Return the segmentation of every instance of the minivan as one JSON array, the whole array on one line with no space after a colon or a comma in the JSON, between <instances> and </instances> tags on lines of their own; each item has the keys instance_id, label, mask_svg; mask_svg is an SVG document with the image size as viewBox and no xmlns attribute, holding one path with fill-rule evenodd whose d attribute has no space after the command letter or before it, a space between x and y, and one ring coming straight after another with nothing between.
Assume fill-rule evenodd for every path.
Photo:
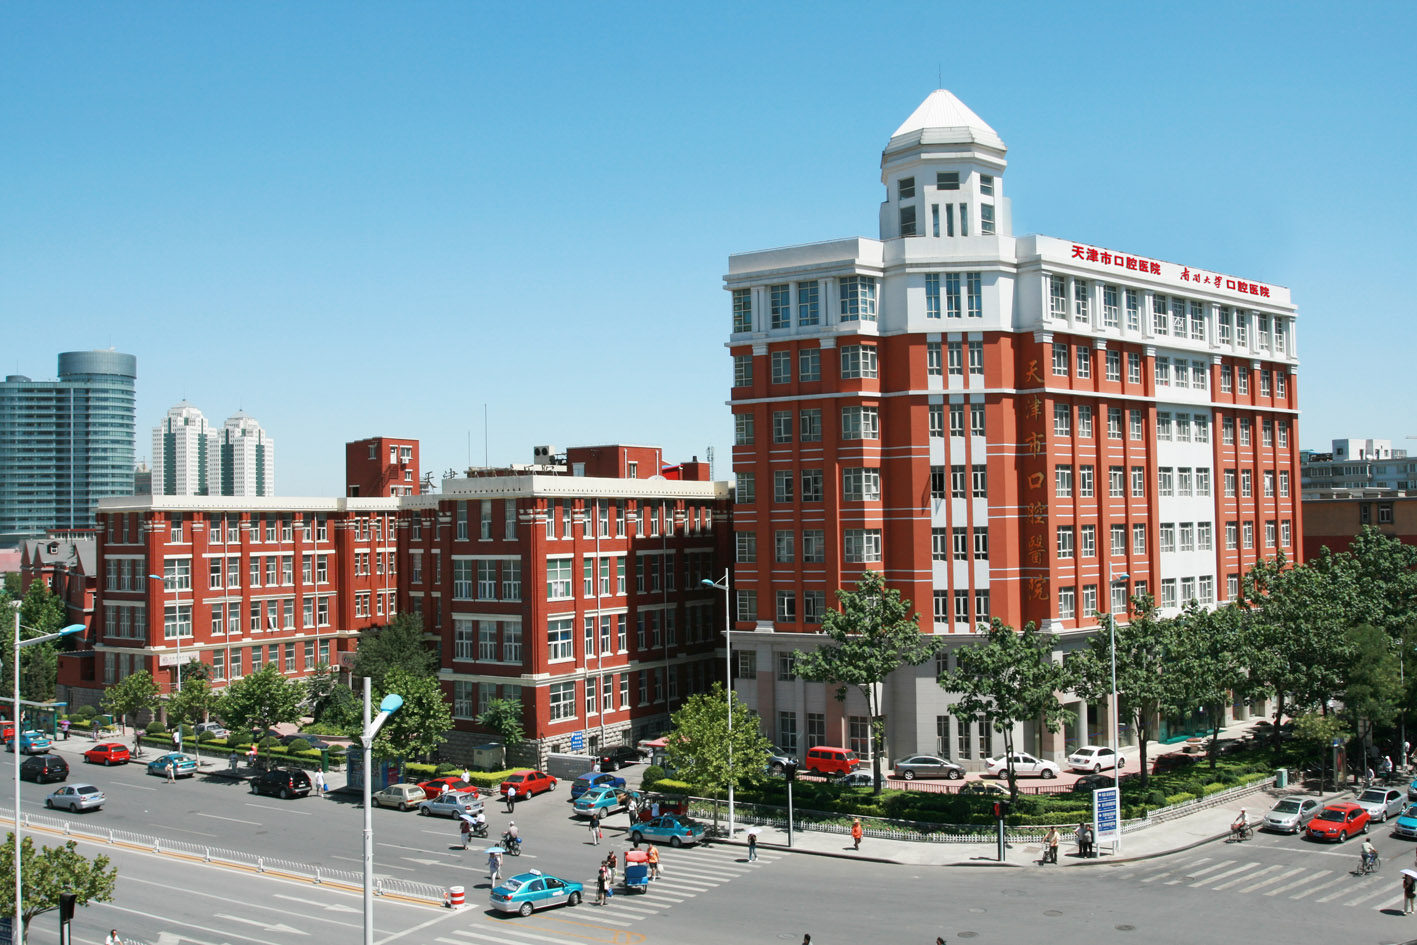
<instances>
[{"instance_id":1,"label":"minivan","mask_svg":"<svg viewBox=\"0 0 1417 945\"><path fill-rule=\"evenodd\" d=\"M804 766L808 773L823 775L834 774L841 775L850 773L860 766L859 758L854 751L840 747L816 746L807 751Z\"/></svg>"}]
</instances>

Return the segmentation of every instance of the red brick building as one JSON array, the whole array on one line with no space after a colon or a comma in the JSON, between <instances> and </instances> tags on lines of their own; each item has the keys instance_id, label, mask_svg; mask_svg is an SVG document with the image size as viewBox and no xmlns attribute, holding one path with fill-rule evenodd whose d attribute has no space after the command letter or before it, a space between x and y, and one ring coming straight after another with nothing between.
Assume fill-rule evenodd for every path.
<instances>
[{"instance_id":1,"label":"red brick building","mask_svg":"<svg viewBox=\"0 0 1417 945\"><path fill-rule=\"evenodd\" d=\"M346 444L346 497L370 497L419 495L421 489L419 466L419 440L405 438L374 437Z\"/></svg>"},{"instance_id":2,"label":"red brick building","mask_svg":"<svg viewBox=\"0 0 1417 945\"><path fill-rule=\"evenodd\" d=\"M91 625L97 581L95 543L91 538L66 539L54 538L25 540L18 552L20 560L21 591L27 590L33 581L40 580L65 602L67 624L81 623Z\"/></svg>"}]
</instances>

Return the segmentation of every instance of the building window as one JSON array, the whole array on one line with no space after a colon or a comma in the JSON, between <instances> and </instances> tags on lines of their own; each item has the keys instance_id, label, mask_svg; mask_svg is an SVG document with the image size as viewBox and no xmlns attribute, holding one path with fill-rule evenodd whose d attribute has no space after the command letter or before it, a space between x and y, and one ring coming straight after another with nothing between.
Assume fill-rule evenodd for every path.
<instances>
[{"instance_id":1,"label":"building window","mask_svg":"<svg viewBox=\"0 0 1417 945\"><path fill-rule=\"evenodd\" d=\"M1059 587L1058 606L1060 619L1076 619L1076 610L1075 587Z\"/></svg>"},{"instance_id":2,"label":"building window","mask_svg":"<svg viewBox=\"0 0 1417 945\"><path fill-rule=\"evenodd\" d=\"M752 383L752 355L733 355L734 377L734 387L750 387Z\"/></svg>"},{"instance_id":3,"label":"building window","mask_svg":"<svg viewBox=\"0 0 1417 945\"><path fill-rule=\"evenodd\" d=\"M878 412L877 407L848 406L841 409L842 440L875 440L879 437Z\"/></svg>"},{"instance_id":4,"label":"building window","mask_svg":"<svg viewBox=\"0 0 1417 945\"><path fill-rule=\"evenodd\" d=\"M1079 438L1091 439L1093 435L1092 408L1090 405L1079 405L1077 409L1078 429L1078 434Z\"/></svg>"},{"instance_id":5,"label":"building window","mask_svg":"<svg viewBox=\"0 0 1417 945\"><path fill-rule=\"evenodd\" d=\"M799 326L817 326L820 320L819 297L819 284L814 281L797 283L798 321Z\"/></svg>"},{"instance_id":6,"label":"building window","mask_svg":"<svg viewBox=\"0 0 1417 945\"><path fill-rule=\"evenodd\" d=\"M1054 274L1050 279L1050 316L1062 319L1066 315L1067 303L1065 278Z\"/></svg>"},{"instance_id":7,"label":"building window","mask_svg":"<svg viewBox=\"0 0 1417 945\"><path fill-rule=\"evenodd\" d=\"M841 375L843 379L854 379L877 378L877 352L873 346L859 345L848 345L841 348Z\"/></svg>"},{"instance_id":8,"label":"building window","mask_svg":"<svg viewBox=\"0 0 1417 945\"><path fill-rule=\"evenodd\" d=\"M1074 292L1074 319L1081 324L1087 324L1090 320L1089 295L1089 284L1087 280L1081 279L1075 279L1073 284Z\"/></svg>"},{"instance_id":9,"label":"building window","mask_svg":"<svg viewBox=\"0 0 1417 945\"><path fill-rule=\"evenodd\" d=\"M770 329L783 329L791 327L791 309L790 286L786 284L769 286L769 299Z\"/></svg>"},{"instance_id":10,"label":"building window","mask_svg":"<svg viewBox=\"0 0 1417 945\"><path fill-rule=\"evenodd\" d=\"M965 436L965 430L964 407L962 403L950 404L949 410L950 414L950 435L961 437Z\"/></svg>"},{"instance_id":11,"label":"building window","mask_svg":"<svg viewBox=\"0 0 1417 945\"><path fill-rule=\"evenodd\" d=\"M881 531L877 529L852 528L845 531L845 558L848 563L860 563L879 562L881 558Z\"/></svg>"},{"instance_id":12,"label":"building window","mask_svg":"<svg viewBox=\"0 0 1417 945\"><path fill-rule=\"evenodd\" d=\"M977 272L970 272L965 274L966 278L967 299L968 307L967 316L973 318L982 318L982 286L981 274Z\"/></svg>"},{"instance_id":13,"label":"building window","mask_svg":"<svg viewBox=\"0 0 1417 945\"><path fill-rule=\"evenodd\" d=\"M548 688L548 694L549 716L551 721L575 718L575 683L571 682L551 683Z\"/></svg>"},{"instance_id":14,"label":"building window","mask_svg":"<svg viewBox=\"0 0 1417 945\"><path fill-rule=\"evenodd\" d=\"M776 591L776 622L781 623L797 623L796 604L796 594L791 591Z\"/></svg>"},{"instance_id":15,"label":"building window","mask_svg":"<svg viewBox=\"0 0 1417 945\"><path fill-rule=\"evenodd\" d=\"M798 355L798 368L799 382L813 382L820 381L820 348L800 349Z\"/></svg>"},{"instance_id":16,"label":"building window","mask_svg":"<svg viewBox=\"0 0 1417 945\"><path fill-rule=\"evenodd\" d=\"M751 289L734 289L732 295L733 329L735 333L752 331L751 306Z\"/></svg>"},{"instance_id":17,"label":"building window","mask_svg":"<svg viewBox=\"0 0 1417 945\"><path fill-rule=\"evenodd\" d=\"M943 404L928 404L928 418L929 436L933 438L941 438L945 435L944 424L944 409Z\"/></svg>"},{"instance_id":18,"label":"building window","mask_svg":"<svg viewBox=\"0 0 1417 945\"><path fill-rule=\"evenodd\" d=\"M936 185L938 190L959 190L959 176L958 172L937 172L937 181Z\"/></svg>"},{"instance_id":19,"label":"building window","mask_svg":"<svg viewBox=\"0 0 1417 945\"><path fill-rule=\"evenodd\" d=\"M876 321L876 281L875 277L859 276L851 276L839 278L840 298L840 320L844 322L853 321Z\"/></svg>"},{"instance_id":20,"label":"building window","mask_svg":"<svg viewBox=\"0 0 1417 945\"><path fill-rule=\"evenodd\" d=\"M1062 559L1072 559L1074 555L1074 526L1058 526L1056 536L1057 558Z\"/></svg>"},{"instance_id":21,"label":"building window","mask_svg":"<svg viewBox=\"0 0 1417 945\"><path fill-rule=\"evenodd\" d=\"M972 466L972 498L987 498L987 464L979 464Z\"/></svg>"},{"instance_id":22,"label":"building window","mask_svg":"<svg viewBox=\"0 0 1417 945\"><path fill-rule=\"evenodd\" d=\"M1069 404L1055 404L1054 411L1054 430L1055 436L1066 438L1071 437L1071 410Z\"/></svg>"},{"instance_id":23,"label":"building window","mask_svg":"<svg viewBox=\"0 0 1417 945\"><path fill-rule=\"evenodd\" d=\"M1069 373L1069 361L1068 344L1059 342L1052 342L1052 375L1066 377Z\"/></svg>"},{"instance_id":24,"label":"building window","mask_svg":"<svg viewBox=\"0 0 1417 945\"><path fill-rule=\"evenodd\" d=\"M822 436L821 413L821 408L811 408L800 411L798 425L799 441L804 442L819 442Z\"/></svg>"},{"instance_id":25,"label":"building window","mask_svg":"<svg viewBox=\"0 0 1417 945\"><path fill-rule=\"evenodd\" d=\"M843 480L844 500L849 501L880 501L880 474L878 469L866 468L848 468L843 470Z\"/></svg>"},{"instance_id":26,"label":"building window","mask_svg":"<svg viewBox=\"0 0 1417 945\"><path fill-rule=\"evenodd\" d=\"M945 277L946 307L947 318L961 318L960 273L947 273Z\"/></svg>"},{"instance_id":27,"label":"building window","mask_svg":"<svg viewBox=\"0 0 1417 945\"><path fill-rule=\"evenodd\" d=\"M1055 497L1064 498L1071 497L1073 493L1073 469L1071 465L1060 465L1055 468Z\"/></svg>"},{"instance_id":28,"label":"building window","mask_svg":"<svg viewBox=\"0 0 1417 945\"><path fill-rule=\"evenodd\" d=\"M943 376L942 344L938 342L926 342L927 364L927 377L933 377Z\"/></svg>"},{"instance_id":29,"label":"building window","mask_svg":"<svg viewBox=\"0 0 1417 945\"><path fill-rule=\"evenodd\" d=\"M969 341L968 346L969 372L972 376L984 377L984 372L983 345L982 341Z\"/></svg>"},{"instance_id":30,"label":"building window","mask_svg":"<svg viewBox=\"0 0 1417 945\"><path fill-rule=\"evenodd\" d=\"M771 384L786 384L791 382L791 369L792 357L790 351L773 351L770 356Z\"/></svg>"},{"instance_id":31,"label":"building window","mask_svg":"<svg viewBox=\"0 0 1417 945\"><path fill-rule=\"evenodd\" d=\"M948 358L948 372L950 376L963 376L963 346L962 342L956 341L951 341L947 343Z\"/></svg>"},{"instance_id":32,"label":"building window","mask_svg":"<svg viewBox=\"0 0 1417 945\"><path fill-rule=\"evenodd\" d=\"M980 226L981 234L986 235L995 234L995 207L991 204L985 203L981 203L980 208Z\"/></svg>"},{"instance_id":33,"label":"building window","mask_svg":"<svg viewBox=\"0 0 1417 945\"><path fill-rule=\"evenodd\" d=\"M930 273L925 276L926 318L937 319L941 318L940 274Z\"/></svg>"},{"instance_id":34,"label":"building window","mask_svg":"<svg viewBox=\"0 0 1417 945\"><path fill-rule=\"evenodd\" d=\"M823 502L823 477L821 469L803 469L801 475L801 502Z\"/></svg>"},{"instance_id":35,"label":"building window","mask_svg":"<svg viewBox=\"0 0 1417 945\"><path fill-rule=\"evenodd\" d=\"M804 529L802 533L802 560L806 563L821 563L825 561L825 531L821 529Z\"/></svg>"},{"instance_id":36,"label":"building window","mask_svg":"<svg viewBox=\"0 0 1417 945\"><path fill-rule=\"evenodd\" d=\"M1131 486L1132 497L1142 498L1145 497L1145 469L1141 466L1133 466L1131 469L1131 477L1132 481Z\"/></svg>"}]
</instances>

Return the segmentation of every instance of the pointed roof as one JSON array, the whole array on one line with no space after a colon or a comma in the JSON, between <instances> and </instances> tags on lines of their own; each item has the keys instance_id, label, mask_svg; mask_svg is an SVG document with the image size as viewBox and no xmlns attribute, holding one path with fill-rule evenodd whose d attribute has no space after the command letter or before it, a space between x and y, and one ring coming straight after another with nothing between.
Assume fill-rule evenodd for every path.
<instances>
[{"instance_id":1,"label":"pointed roof","mask_svg":"<svg viewBox=\"0 0 1417 945\"><path fill-rule=\"evenodd\" d=\"M942 142L975 142L1003 150L1005 146L998 134L974 112L951 92L944 89L937 89L930 94L892 134L888 150L899 145L919 141ZM908 137L908 141L900 141L904 137Z\"/></svg>"}]
</instances>

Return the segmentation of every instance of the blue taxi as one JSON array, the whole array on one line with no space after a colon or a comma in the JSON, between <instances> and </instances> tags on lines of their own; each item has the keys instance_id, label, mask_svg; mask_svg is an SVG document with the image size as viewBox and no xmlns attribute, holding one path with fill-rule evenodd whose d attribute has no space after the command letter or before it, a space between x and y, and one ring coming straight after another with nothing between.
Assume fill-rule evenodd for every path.
<instances>
[{"instance_id":1,"label":"blue taxi","mask_svg":"<svg viewBox=\"0 0 1417 945\"><path fill-rule=\"evenodd\" d=\"M545 874L537 869L508 878L500 885L492 889L490 897L492 907L500 911L527 916L537 909L563 904L574 906L581 901L583 894L583 884Z\"/></svg>"},{"instance_id":2,"label":"blue taxi","mask_svg":"<svg viewBox=\"0 0 1417 945\"><path fill-rule=\"evenodd\" d=\"M1417 839L1417 804L1409 806L1395 821L1392 832L1394 836Z\"/></svg>"},{"instance_id":3,"label":"blue taxi","mask_svg":"<svg viewBox=\"0 0 1417 945\"><path fill-rule=\"evenodd\" d=\"M646 841L668 843L675 848L702 840L706 832L705 825L686 816L677 814L666 814L635 825L631 832L632 841L637 844Z\"/></svg>"},{"instance_id":4,"label":"blue taxi","mask_svg":"<svg viewBox=\"0 0 1417 945\"><path fill-rule=\"evenodd\" d=\"M20 751L25 754L40 754L48 752L53 746L48 736L37 730L27 730L20 733L19 743ZM11 752L15 752L15 740L12 735L6 742L6 749Z\"/></svg>"},{"instance_id":5,"label":"blue taxi","mask_svg":"<svg viewBox=\"0 0 1417 945\"><path fill-rule=\"evenodd\" d=\"M574 800L574 813L578 816L589 817L593 811L602 815L625 810L630 799L637 796L635 792L608 784L594 787L587 790Z\"/></svg>"},{"instance_id":6,"label":"blue taxi","mask_svg":"<svg viewBox=\"0 0 1417 945\"><path fill-rule=\"evenodd\" d=\"M608 786L624 789L626 785L625 779L616 775L597 772L588 772L575 779L570 790L570 798L574 801L593 787Z\"/></svg>"},{"instance_id":7,"label":"blue taxi","mask_svg":"<svg viewBox=\"0 0 1417 945\"><path fill-rule=\"evenodd\" d=\"M195 775L197 768L197 762L193 757L180 752L169 752L155 758L147 766L147 772L152 775L165 776L167 766L170 760L173 766L174 777L189 777Z\"/></svg>"}]
</instances>

